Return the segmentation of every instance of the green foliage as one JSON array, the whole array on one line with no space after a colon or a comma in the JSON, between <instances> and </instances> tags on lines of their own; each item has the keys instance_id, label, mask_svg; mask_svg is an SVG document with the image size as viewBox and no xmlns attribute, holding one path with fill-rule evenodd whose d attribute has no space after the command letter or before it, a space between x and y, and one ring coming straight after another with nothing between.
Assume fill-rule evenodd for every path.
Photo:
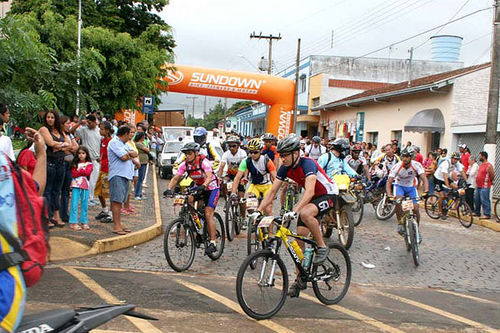
<instances>
[{"instance_id":1,"label":"green foliage","mask_svg":"<svg viewBox=\"0 0 500 333\"><path fill-rule=\"evenodd\" d=\"M252 105L255 102L249 101L240 101L234 104L226 111L224 106L220 99L217 104L212 108L209 111L208 115L204 119L200 119L194 118L190 115L187 116L186 122L186 126L192 126L196 127L200 126L204 127L208 130L218 127L218 123L222 120L228 115L239 109Z\"/></svg>"},{"instance_id":2,"label":"green foliage","mask_svg":"<svg viewBox=\"0 0 500 333\"><path fill-rule=\"evenodd\" d=\"M231 114L236 111L238 110L252 105L255 102L246 100L244 101L240 101L235 103L228 109L228 113Z\"/></svg>"}]
</instances>

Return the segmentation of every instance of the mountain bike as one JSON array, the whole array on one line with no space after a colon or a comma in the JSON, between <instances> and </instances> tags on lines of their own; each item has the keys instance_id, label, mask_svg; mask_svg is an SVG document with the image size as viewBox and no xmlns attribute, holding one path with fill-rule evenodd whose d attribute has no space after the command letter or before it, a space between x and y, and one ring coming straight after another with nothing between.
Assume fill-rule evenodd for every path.
<instances>
[{"instance_id":1,"label":"mountain bike","mask_svg":"<svg viewBox=\"0 0 500 333\"><path fill-rule=\"evenodd\" d=\"M407 251L411 250L414 264L415 266L419 266L420 253L419 252L419 245L420 241L419 226L416 215L414 213L414 207L413 200L416 199L418 200L418 197L413 198L408 196L405 196L392 201L396 204L400 204L402 208L404 214L402 218L404 230L404 234L403 236L405 243Z\"/></svg>"},{"instance_id":2,"label":"mountain bike","mask_svg":"<svg viewBox=\"0 0 500 333\"><path fill-rule=\"evenodd\" d=\"M349 191L351 195L355 197L355 202L352 204L351 209L353 216L353 220L354 226L358 226L361 222L363 217L364 207L364 188L363 184L361 180L354 180L352 179L349 187Z\"/></svg>"},{"instance_id":3,"label":"mountain bike","mask_svg":"<svg viewBox=\"0 0 500 333\"><path fill-rule=\"evenodd\" d=\"M348 291L351 278L351 262L347 251L341 245L333 243L328 244L329 252L327 259L323 264L317 266L312 264L315 251L318 247L316 241L307 237L299 236L288 229L291 221L283 221L282 217L266 216L257 221L260 228L266 228L274 222L278 227L277 232L268 240L267 247L248 256L241 265L237 275L236 288L238 302L245 313L256 320L268 319L277 313L283 306L287 296L288 286L288 275L286 267L280 256L280 249L283 243L299 272L298 278L305 284L310 282L317 298L324 304L335 304L341 301ZM306 242L305 257L295 239ZM251 269L251 262L256 264L256 269Z\"/></svg>"},{"instance_id":4,"label":"mountain bike","mask_svg":"<svg viewBox=\"0 0 500 333\"><path fill-rule=\"evenodd\" d=\"M494 205L494 214L497 222L500 222L500 198L496 198Z\"/></svg>"},{"instance_id":5,"label":"mountain bike","mask_svg":"<svg viewBox=\"0 0 500 333\"><path fill-rule=\"evenodd\" d=\"M265 248L265 242L268 238L269 230L268 228L260 228L256 225L254 220L252 219L251 214L256 211L259 205L262 200L262 197L258 198L252 193L250 193L246 201L247 205L247 214L248 218L247 227L247 254L248 256L257 251L261 249ZM251 266L253 270L255 267L255 262L251 262Z\"/></svg>"},{"instance_id":6,"label":"mountain bike","mask_svg":"<svg viewBox=\"0 0 500 333\"><path fill-rule=\"evenodd\" d=\"M174 200L174 207L181 207L179 217L173 221L167 226L164 237L164 253L167 261L172 269L179 272L189 269L194 260L196 248L200 248L202 244L206 248L209 244L210 240L207 227L206 218L204 212L204 207L197 207L199 196L196 188L187 188L184 193L175 195ZM218 260L224 251L225 239L225 230L223 221L219 214L215 211L214 216L214 222L216 226L216 235L217 251L207 255L213 260ZM194 196L195 204L191 205L188 200L189 196Z\"/></svg>"},{"instance_id":7,"label":"mountain bike","mask_svg":"<svg viewBox=\"0 0 500 333\"><path fill-rule=\"evenodd\" d=\"M240 198L236 201L231 199L231 190L233 183L232 181L228 181L223 185L227 188L225 195L225 205L224 209L225 215L225 224L227 239L231 242L234 238L234 234L239 235L241 231L243 222L243 218L241 213L240 208L245 202L245 198Z\"/></svg>"},{"instance_id":8,"label":"mountain bike","mask_svg":"<svg viewBox=\"0 0 500 333\"><path fill-rule=\"evenodd\" d=\"M473 222L473 214L471 209L465 199L465 195L466 189L469 185L464 182L459 182L459 188L456 190L450 190L443 200L442 207L442 213L445 217L451 209L456 208L457 216L460 222L464 227L469 228ZM428 216L433 219L439 219L441 216L438 203L439 197L434 194L429 196L425 200L425 210Z\"/></svg>"},{"instance_id":9,"label":"mountain bike","mask_svg":"<svg viewBox=\"0 0 500 333\"><path fill-rule=\"evenodd\" d=\"M292 211L294 207L298 200L298 196L297 183L296 183L291 180L287 178L287 179L284 180L288 185L285 196L285 200L284 211L283 213Z\"/></svg>"}]
</instances>

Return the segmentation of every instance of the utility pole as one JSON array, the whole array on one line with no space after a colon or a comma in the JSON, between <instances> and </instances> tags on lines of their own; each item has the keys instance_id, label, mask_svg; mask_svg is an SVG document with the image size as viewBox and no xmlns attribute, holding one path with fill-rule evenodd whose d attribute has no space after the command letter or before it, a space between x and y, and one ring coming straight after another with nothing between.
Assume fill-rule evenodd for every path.
<instances>
[{"instance_id":1,"label":"utility pole","mask_svg":"<svg viewBox=\"0 0 500 333\"><path fill-rule=\"evenodd\" d=\"M82 13L82 9L81 0L78 0L78 21L77 42L77 81L76 102L76 115L79 115L80 111L80 68L81 48L81 37L82 19L81 15Z\"/></svg>"},{"instance_id":2,"label":"utility pole","mask_svg":"<svg viewBox=\"0 0 500 333\"><path fill-rule=\"evenodd\" d=\"M269 46L268 65L268 74L271 74L272 70L272 46L273 40L279 40L282 38L280 33L278 36L273 36L272 34L267 36L263 36L261 32L258 36L254 31L250 36L250 38L267 39L269 40Z\"/></svg>"},{"instance_id":3,"label":"utility pole","mask_svg":"<svg viewBox=\"0 0 500 333\"><path fill-rule=\"evenodd\" d=\"M412 67L413 51L413 47L411 47L408 52L410 53L408 69L408 87L412 86L411 85L412 71Z\"/></svg>"},{"instance_id":4,"label":"utility pole","mask_svg":"<svg viewBox=\"0 0 500 333\"><path fill-rule=\"evenodd\" d=\"M282 38L280 32L278 36L268 35L269 36L262 35L262 31L258 36L254 31L250 36L250 38L267 39L269 40L269 44L268 65L268 74L271 75L272 71L272 46L273 40L279 40ZM270 113L269 112L269 107L270 106L266 105L266 114ZM267 130L267 123L268 117L266 117L265 120L265 127Z\"/></svg>"},{"instance_id":5,"label":"utility pole","mask_svg":"<svg viewBox=\"0 0 500 333\"><path fill-rule=\"evenodd\" d=\"M497 128L499 105L499 93L500 65L499 61L500 53L500 7L500 0L495 0L494 8L492 47L491 58L491 66L489 87L488 104L486 127L486 139L484 149L488 154L488 161L494 165L496 157L496 146Z\"/></svg>"},{"instance_id":6,"label":"utility pole","mask_svg":"<svg viewBox=\"0 0 500 333\"><path fill-rule=\"evenodd\" d=\"M194 113L195 104L195 100L199 97L193 96L189 96L185 98L190 99L192 99L193 104L192 107L193 108L192 111L192 116L194 119L195 111Z\"/></svg>"},{"instance_id":7,"label":"utility pole","mask_svg":"<svg viewBox=\"0 0 500 333\"><path fill-rule=\"evenodd\" d=\"M296 68L295 83L296 83L295 88L294 107L293 111L292 126L292 133L296 133L296 120L298 109L298 99L299 79L299 75L300 55L300 50L301 40L299 37L298 41L297 52L296 64Z\"/></svg>"}]
</instances>

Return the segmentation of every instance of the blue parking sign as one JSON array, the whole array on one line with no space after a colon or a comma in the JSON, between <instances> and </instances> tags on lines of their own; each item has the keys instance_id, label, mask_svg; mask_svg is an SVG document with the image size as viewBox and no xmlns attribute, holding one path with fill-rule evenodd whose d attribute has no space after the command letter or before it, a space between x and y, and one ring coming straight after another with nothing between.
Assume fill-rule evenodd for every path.
<instances>
[{"instance_id":1,"label":"blue parking sign","mask_svg":"<svg viewBox=\"0 0 500 333\"><path fill-rule=\"evenodd\" d=\"M154 110L154 96L144 96L143 99L142 113L147 114L153 114Z\"/></svg>"}]
</instances>

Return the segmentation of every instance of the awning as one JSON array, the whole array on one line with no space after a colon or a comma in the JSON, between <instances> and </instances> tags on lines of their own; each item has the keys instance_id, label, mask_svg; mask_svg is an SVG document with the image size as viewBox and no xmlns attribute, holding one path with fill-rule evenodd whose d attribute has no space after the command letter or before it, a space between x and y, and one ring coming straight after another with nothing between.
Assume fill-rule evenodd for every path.
<instances>
[{"instance_id":1,"label":"awning","mask_svg":"<svg viewBox=\"0 0 500 333\"><path fill-rule=\"evenodd\" d=\"M405 125L404 130L410 132L437 132L444 133L445 127L444 119L443 115L439 109L426 109L416 113Z\"/></svg>"},{"instance_id":2,"label":"awning","mask_svg":"<svg viewBox=\"0 0 500 333\"><path fill-rule=\"evenodd\" d=\"M319 115L298 115L296 121L299 122L315 123L319 123L320 117Z\"/></svg>"}]
</instances>

